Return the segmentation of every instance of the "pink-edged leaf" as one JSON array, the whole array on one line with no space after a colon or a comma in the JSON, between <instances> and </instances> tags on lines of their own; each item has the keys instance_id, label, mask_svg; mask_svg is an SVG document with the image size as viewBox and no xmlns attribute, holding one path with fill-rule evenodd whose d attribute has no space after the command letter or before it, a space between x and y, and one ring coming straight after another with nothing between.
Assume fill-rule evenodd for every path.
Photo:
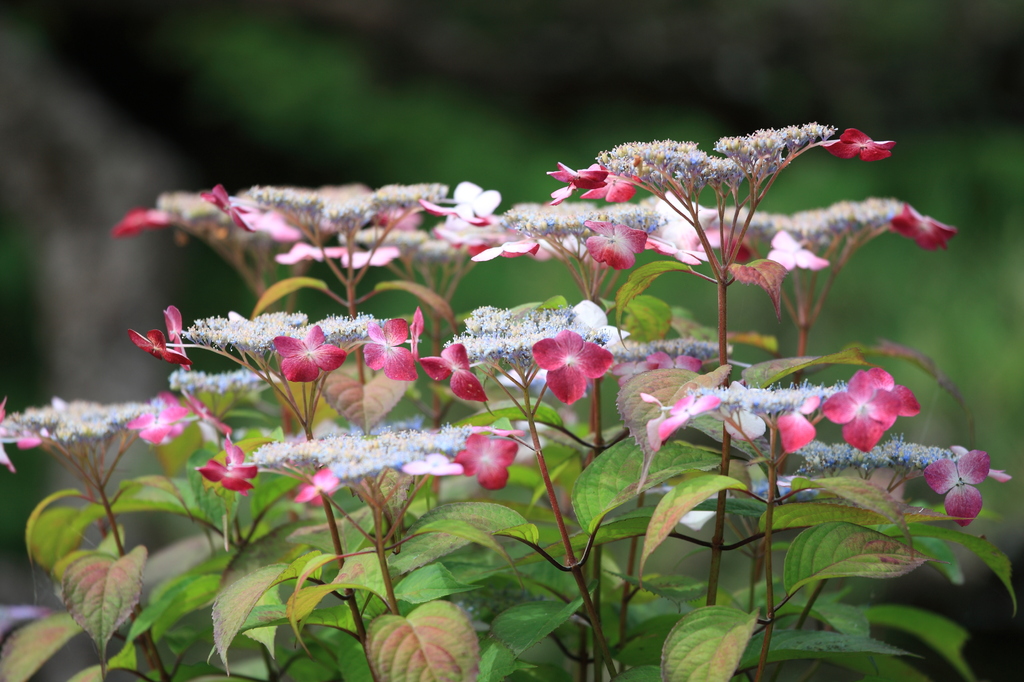
<instances>
[{"instance_id":1,"label":"pink-edged leaf","mask_svg":"<svg viewBox=\"0 0 1024 682\"><path fill-rule=\"evenodd\" d=\"M420 284L403 280L378 282L375 286L373 291L405 291L411 294L430 307L436 314L447 322L453 330L457 328L454 313L449 303L441 296L432 290Z\"/></svg>"},{"instance_id":2,"label":"pink-edged leaf","mask_svg":"<svg viewBox=\"0 0 1024 682\"><path fill-rule=\"evenodd\" d=\"M327 282L313 278L305 277L293 277L276 282L265 291L258 301L250 317L254 318L274 303L288 295L303 288L309 288L321 290L328 290Z\"/></svg>"},{"instance_id":3,"label":"pink-edged leaf","mask_svg":"<svg viewBox=\"0 0 1024 682\"><path fill-rule=\"evenodd\" d=\"M699 504L720 491L728 489L746 489L745 485L738 480L725 476L707 475L687 479L673 489L659 501L650 520L644 542L638 572L642 576L644 566L647 559L661 544L683 516Z\"/></svg>"},{"instance_id":4,"label":"pink-edged leaf","mask_svg":"<svg viewBox=\"0 0 1024 682\"><path fill-rule=\"evenodd\" d=\"M101 661L105 661L106 644L119 626L127 620L140 597L142 585L142 574L148 553L144 546L138 546L119 560L95 551L72 562L64 571L62 586L64 604L75 621L91 636L100 652Z\"/></svg>"},{"instance_id":5,"label":"pink-edged leaf","mask_svg":"<svg viewBox=\"0 0 1024 682\"><path fill-rule=\"evenodd\" d=\"M672 682L726 682L733 677L757 622L757 614L723 606L709 606L695 609L684 616L669 633L662 648L662 679Z\"/></svg>"},{"instance_id":6,"label":"pink-edged leaf","mask_svg":"<svg viewBox=\"0 0 1024 682\"><path fill-rule=\"evenodd\" d=\"M265 593L275 582L288 566L284 564L274 564L259 569L235 581L219 593L212 609L215 648L229 672L227 653L228 648L244 624L250 613Z\"/></svg>"},{"instance_id":7,"label":"pink-edged leaf","mask_svg":"<svg viewBox=\"0 0 1024 682\"><path fill-rule=\"evenodd\" d=\"M55 654L74 636L83 630L68 613L58 613L30 623L20 628L7 637L0 652L0 682L28 682L39 668Z\"/></svg>"},{"instance_id":8,"label":"pink-edged leaf","mask_svg":"<svg viewBox=\"0 0 1024 682\"><path fill-rule=\"evenodd\" d=\"M738 282L748 285L752 284L760 287L768 293L774 307L777 316L781 321L781 311L780 304L782 283L789 271L782 265L772 260L760 259L744 264L734 263L729 266L729 271Z\"/></svg>"},{"instance_id":9,"label":"pink-edged leaf","mask_svg":"<svg viewBox=\"0 0 1024 682\"><path fill-rule=\"evenodd\" d=\"M406 617L394 615L383 615L374 620L367 630L366 656L378 680L389 682L471 682L477 679L480 660L478 638L467 616L455 605L446 601L433 601L416 608Z\"/></svg>"},{"instance_id":10,"label":"pink-edged leaf","mask_svg":"<svg viewBox=\"0 0 1024 682\"><path fill-rule=\"evenodd\" d=\"M404 395L407 385L404 381L398 381L379 374L363 385L355 378L335 373L328 376L324 381L324 396L328 404L353 424L368 433L387 416Z\"/></svg>"},{"instance_id":11,"label":"pink-edged leaf","mask_svg":"<svg viewBox=\"0 0 1024 682\"><path fill-rule=\"evenodd\" d=\"M802 478L793 479L792 490L812 489L814 488L823 489L860 507L877 513L902 529L908 544L911 540L903 511L903 504L882 487L872 481L853 477L832 477L809 481Z\"/></svg>"}]
</instances>

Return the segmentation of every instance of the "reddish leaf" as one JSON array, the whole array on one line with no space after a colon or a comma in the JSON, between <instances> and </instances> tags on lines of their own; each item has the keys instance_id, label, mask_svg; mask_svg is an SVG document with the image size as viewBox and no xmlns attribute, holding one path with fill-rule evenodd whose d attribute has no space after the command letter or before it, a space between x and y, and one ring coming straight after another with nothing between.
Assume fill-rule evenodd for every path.
<instances>
[{"instance_id":1,"label":"reddish leaf","mask_svg":"<svg viewBox=\"0 0 1024 682\"><path fill-rule=\"evenodd\" d=\"M780 299L782 282L788 273L785 267L774 261L765 259L761 259L744 264L735 263L729 266L729 271L738 282L745 284L754 284L765 290L771 298L777 317L781 319Z\"/></svg>"},{"instance_id":2,"label":"reddish leaf","mask_svg":"<svg viewBox=\"0 0 1024 682\"><path fill-rule=\"evenodd\" d=\"M286 568L283 564L272 564L256 571L232 583L218 595L213 607L212 613L215 647L228 669L227 649L245 622L249 614L266 591L271 587Z\"/></svg>"},{"instance_id":3,"label":"reddish leaf","mask_svg":"<svg viewBox=\"0 0 1024 682\"><path fill-rule=\"evenodd\" d=\"M364 433L368 433L387 416L403 396L407 386L407 382L391 379L382 374L374 377L364 385L354 378L336 372L328 376L324 382L324 396L329 405L345 417L348 421L362 429Z\"/></svg>"},{"instance_id":4,"label":"reddish leaf","mask_svg":"<svg viewBox=\"0 0 1024 682\"><path fill-rule=\"evenodd\" d=\"M82 631L69 614L59 613L31 623L17 630L7 638L0 653L0 682L27 682L33 674L75 635Z\"/></svg>"},{"instance_id":5,"label":"reddish leaf","mask_svg":"<svg viewBox=\"0 0 1024 682\"><path fill-rule=\"evenodd\" d=\"M405 618L395 615L383 615L374 620L368 629L366 645L368 659L377 678L383 682L469 682L477 679L480 660L478 638L467 616L454 604L444 601L433 601L418 607Z\"/></svg>"}]
</instances>

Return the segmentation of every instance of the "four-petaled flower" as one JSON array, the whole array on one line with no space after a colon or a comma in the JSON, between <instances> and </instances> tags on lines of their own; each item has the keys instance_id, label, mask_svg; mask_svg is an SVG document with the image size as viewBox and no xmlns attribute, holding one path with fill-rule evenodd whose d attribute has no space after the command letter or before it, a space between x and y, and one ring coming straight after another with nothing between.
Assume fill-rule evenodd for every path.
<instances>
[{"instance_id":1,"label":"four-petaled flower","mask_svg":"<svg viewBox=\"0 0 1024 682\"><path fill-rule=\"evenodd\" d=\"M514 461L519 445L514 441L488 437L482 434L471 434L466 441L466 448L457 454L455 462L463 467L465 476L475 476L482 487L489 490L496 490L505 487L509 476L508 468Z\"/></svg>"},{"instance_id":2,"label":"four-petaled flower","mask_svg":"<svg viewBox=\"0 0 1024 682\"><path fill-rule=\"evenodd\" d=\"M568 183L567 186L551 193L552 200L551 205L557 205L571 196L576 189L596 190L603 187L609 172L596 163L585 169L578 172L558 162L559 170L546 173L558 181Z\"/></svg>"},{"instance_id":3,"label":"four-petaled flower","mask_svg":"<svg viewBox=\"0 0 1024 682\"><path fill-rule=\"evenodd\" d=\"M936 493L945 494L945 511L949 516L958 517L954 520L961 526L966 526L977 517L982 507L982 495L974 486L982 482L990 474L990 457L986 452L978 450L968 452L956 445L952 450L960 455L956 461L949 459L941 459L931 463L924 469L924 476L927 483Z\"/></svg>"},{"instance_id":4,"label":"four-petaled flower","mask_svg":"<svg viewBox=\"0 0 1024 682\"><path fill-rule=\"evenodd\" d=\"M485 191L479 186L471 182L465 181L458 184L453 194L454 207L446 208L420 198L419 204L430 214L440 216L453 215L474 226L486 226L496 222L492 215L501 201L501 194L496 190L489 190Z\"/></svg>"},{"instance_id":5,"label":"four-petaled flower","mask_svg":"<svg viewBox=\"0 0 1024 682\"><path fill-rule=\"evenodd\" d=\"M631 268L635 262L635 254L642 252L645 248L647 241L647 234L641 230L630 228L624 225L598 221L585 221L584 225L598 234L586 239L586 248L595 261L606 264L616 270Z\"/></svg>"},{"instance_id":6,"label":"four-petaled flower","mask_svg":"<svg viewBox=\"0 0 1024 682\"><path fill-rule=\"evenodd\" d=\"M318 471L312 476L311 483L302 485L295 497L295 501L301 503L306 503L315 500L319 501L321 494L329 496L341 486L340 480L334 475L330 469L325 468Z\"/></svg>"},{"instance_id":7,"label":"four-petaled flower","mask_svg":"<svg viewBox=\"0 0 1024 682\"><path fill-rule=\"evenodd\" d=\"M819 257L799 243L786 231L779 231L771 241L772 250L768 253L767 258L780 264L788 270L793 270L797 268L813 270L819 270L829 266L829 261Z\"/></svg>"},{"instance_id":8,"label":"four-petaled flower","mask_svg":"<svg viewBox=\"0 0 1024 682\"><path fill-rule=\"evenodd\" d=\"M368 323L368 334L373 343L369 343L364 346L365 365L375 370L383 369L386 376L392 380L411 381L416 380L415 358L410 350L402 347L409 337L409 325L404 319L392 319L385 322L383 328L375 322Z\"/></svg>"},{"instance_id":9,"label":"four-petaled flower","mask_svg":"<svg viewBox=\"0 0 1024 682\"><path fill-rule=\"evenodd\" d=\"M891 150L895 145L896 141L875 141L859 130L851 128L845 130L838 139L827 141L821 144L828 152L839 158L848 159L858 155L862 161L874 161L883 159L891 156Z\"/></svg>"},{"instance_id":10,"label":"four-petaled flower","mask_svg":"<svg viewBox=\"0 0 1024 682\"><path fill-rule=\"evenodd\" d=\"M335 346L325 343L325 335L319 325L315 325L308 331L304 340L283 336L274 337L273 343L281 359L280 364L282 372L287 380L295 382L308 382L316 380L320 374L320 369L329 372L341 367L347 356L347 352Z\"/></svg>"},{"instance_id":11,"label":"four-petaled flower","mask_svg":"<svg viewBox=\"0 0 1024 682\"><path fill-rule=\"evenodd\" d=\"M905 204L902 212L891 220L891 230L903 236L913 239L919 247L928 250L934 250L938 248L947 249L947 243L957 232L957 228L940 222L928 216L924 216L908 204Z\"/></svg>"},{"instance_id":12,"label":"four-petaled flower","mask_svg":"<svg viewBox=\"0 0 1024 682\"><path fill-rule=\"evenodd\" d=\"M248 465L244 464L245 455L241 448L231 442L229 437L225 439L226 465L214 459L210 459L206 465L197 468L203 477L212 482L221 484L227 489L247 495L247 491L253 488L249 480L255 478L259 472L257 466L252 464Z\"/></svg>"},{"instance_id":13,"label":"four-petaled flower","mask_svg":"<svg viewBox=\"0 0 1024 682\"><path fill-rule=\"evenodd\" d=\"M111 233L112 238L127 238L136 236L145 230L160 229L168 227L171 223L171 216L164 211L142 208L134 208L127 213L118 224L112 228Z\"/></svg>"},{"instance_id":14,"label":"four-petaled flower","mask_svg":"<svg viewBox=\"0 0 1024 682\"><path fill-rule=\"evenodd\" d=\"M127 428L139 431L140 438L155 445L168 443L182 433L188 424L182 420L190 414L190 409L179 405L174 405L161 410L158 414L146 413L127 423Z\"/></svg>"},{"instance_id":15,"label":"four-petaled flower","mask_svg":"<svg viewBox=\"0 0 1024 682\"><path fill-rule=\"evenodd\" d=\"M464 400L487 402L487 396L479 380L473 373L470 368L467 352L463 344L455 343L442 350L440 357L426 357L420 359L420 363L428 376L437 381L443 380L451 376L451 389L456 396Z\"/></svg>"},{"instance_id":16,"label":"four-petaled flower","mask_svg":"<svg viewBox=\"0 0 1024 682\"><path fill-rule=\"evenodd\" d=\"M693 417L718 407L722 401L716 396L704 396L698 397L692 394L685 396L674 404L671 408L665 408L657 397L645 393L640 393L641 399L645 402L659 405L661 412L656 418L649 421L647 425L647 433L648 443L652 451L659 450L663 442L675 431L683 426Z\"/></svg>"},{"instance_id":17,"label":"four-petaled flower","mask_svg":"<svg viewBox=\"0 0 1024 682\"><path fill-rule=\"evenodd\" d=\"M635 194L636 190L636 186L630 178L610 174L606 177L605 184L601 187L590 190L581 195L581 199L605 199L607 202L616 203L629 201Z\"/></svg>"},{"instance_id":18,"label":"four-petaled flower","mask_svg":"<svg viewBox=\"0 0 1024 682\"><path fill-rule=\"evenodd\" d=\"M204 192L200 193L200 197L204 200L216 206L222 211L228 215L237 226L247 231L251 232L256 231L246 220L251 212L245 208L240 206L237 201L230 196L222 184L218 184L209 192Z\"/></svg>"},{"instance_id":19,"label":"four-petaled flower","mask_svg":"<svg viewBox=\"0 0 1024 682\"><path fill-rule=\"evenodd\" d=\"M838 424L843 424L843 438L850 445L865 452L870 451L877 443L885 431L890 428L898 416L914 416L920 412L920 405L911 391L906 387L895 384L892 375L878 367L865 371L857 371L851 379L847 389L828 398L822 406L822 411L828 419Z\"/></svg>"},{"instance_id":20,"label":"four-petaled flower","mask_svg":"<svg viewBox=\"0 0 1024 682\"><path fill-rule=\"evenodd\" d=\"M547 385L558 400L566 404L571 404L583 396L586 389L586 380L602 377L614 361L613 355L607 350L593 343L584 341L580 335L570 330L563 330L553 338L542 339L533 345L532 349L535 361L539 367L547 371Z\"/></svg>"},{"instance_id":21,"label":"four-petaled flower","mask_svg":"<svg viewBox=\"0 0 1024 682\"><path fill-rule=\"evenodd\" d=\"M459 475L465 472L463 464L453 462L444 455L439 453L428 454L425 459L407 463L402 466L402 471L407 474L412 475L427 475L438 476Z\"/></svg>"}]
</instances>

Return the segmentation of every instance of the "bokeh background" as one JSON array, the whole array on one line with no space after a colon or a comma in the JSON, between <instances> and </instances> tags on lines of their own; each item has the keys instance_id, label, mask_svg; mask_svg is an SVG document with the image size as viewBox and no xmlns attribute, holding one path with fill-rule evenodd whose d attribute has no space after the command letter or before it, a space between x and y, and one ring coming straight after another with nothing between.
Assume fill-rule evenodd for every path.
<instances>
[{"instance_id":1,"label":"bokeh background","mask_svg":"<svg viewBox=\"0 0 1024 682\"><path fill-rule=\"evenodd\" d=\"M522 201L542 201L557 185L544 174L558 161L585 168L597 153L623 141L668 138L699 141L708 149L717 137L814 120L899 141L892 158L880 163L843 162L823 152L808 154L783 175L766 204L767 211L795 211L874 196L895 196L961 231L945 252L925 252L895 234L878 239L861 252L840 279L810 349L828 353L851 341L894 340L925 352L958 385L975 417L977 445L1017 478L983 486L988 513L969 529L987 535L1024 569L1021 420L1024 403L1024 60L1024 3L1017 0L767 0L762 2L642 0L449 0L5 0L0 3L0 390L12 412L59 397L104 400L143 399L163 387L169 368L132 349L124 329L160 327L160 310L175 302L188 320L253 305L241 282L198 243L180 249L166 232L114 243L108 229L133 206L151 206L159 192L174 189L197 191L221 182L233 191L253 185L472 181L504 193L503 209ZM934 609L972 630L966 655L982 679L1012 679L1024 634L1022 617L1012 618L1005 590L979 561L965 557L966 584L950 587L936 571L924 568L897 583L889 598ZM21 602L50 588L30 573L21 538L26 517L45 491L62 482L37 453L13 453L18 475L0 471L0 601ZM512 304L575 291L553 268L514 261L476 269L457 300L457 311L485 303ZM911 440L938 445L969 444L968 422L954 400L916 368L886 361L886 367L920 396L924 413L899 425ZM762 292L737 292L732 325L776 334L792 349L790 326L776 323ZM713 293L695 281L660 283L657 293L712 324ZM958 679L939 663L923 665L937 679ZM879 598L893 585L872 583ZM922 485L914 492L935 503Z\"/></svg>"}]
</instances>

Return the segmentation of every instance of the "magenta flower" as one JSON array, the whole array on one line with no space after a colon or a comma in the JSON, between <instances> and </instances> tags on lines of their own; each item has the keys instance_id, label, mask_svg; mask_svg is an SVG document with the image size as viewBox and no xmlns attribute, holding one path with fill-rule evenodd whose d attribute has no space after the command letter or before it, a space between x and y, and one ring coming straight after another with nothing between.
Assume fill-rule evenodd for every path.
<instances>
[{"instance_id":1,"label":"magenta flower","mask_svg":"<svg viewBox=\"0 0 1024 682\"><path fill-rule=\"evenodd\" d=\"M463 344L457 343L449 346L442 351L440 357L428 357L420 359L420 363L426 373L434 380L441 381L451 376L451 389L456 396L464 400L486 402L487 396L479 380L471 370L466 349Z\"/></svg>"},{"instance_id":2,"label":"magenta flower","mask_svg":"<svg viewBox=\"0 0 1024 682\"><path fill-rule=\"evenodd\" d=\"M819 270L829 266L829 261L819 257L799 244L787 231L781 231L776 234L771 243L772 248L766 257L780 264L788 270L793 270L797 268L813 270Z\"/></svg>"},{"instance_id":3,"label":"magenta flower","mask_svg":"<svg viewBox=\"0 0 1024 682\"><path fill-rule=\"evenodd\" d=\"M181 337L183 326L181 312L173 305L164 310L164 317L167 330L167 339L169 343L179 347L174 352L179 353L183 356L188 357L182 345L184 344ZM185 369L190 369L189 365L185 365Z\"/></svg>"},{"instance_id":4,"label":"magenta flower","mask_svg":"<svg viewBox=\"0 0 1024 682\"><path fill-rule=\"evenodd\" d=\"M204 200L216 206L222 211L228 215L237 226L247 231L252 232L256 230L249 224L250 216L256 212L239 205L238 201L229 195L223 185L218 184L209 192L200 193L200 197Z\"/></svg>"},{"instance_id":5,"label":"magenta flower","mask_svg":"<svg viewBox=\"0 0 1024 682\"><path fill-rule=\"evenodd\" d=\"M609 174L606 178L604 186L592 189L581 195L581 199L605 199L607 202L616 203L629 201L635 194L636 190L636 186L630 178Z\"/></svg>"},{"instance_id":6,"label":"magenta flower","mask_svg":"<svg viewBox=\"0 0 1024 682\"><path fill-rule=\"evenodd\" d=\"M777 421L784 453L795 452L813 440L816 434L816 427L804 416L812 414L822 402L818 396L812 396L806 400L799 409L793 412L780 415Z\"/></svg>"},{"instance_id":7,"label":"magenta flower","mask_svg":"<svg viewBox=\"0 0 1024 682\"><path fill-rule=\"evenodd\" d=\"M411 351L415 360L419 361L418 347L419 341L424 329L424 319L421 308L418 306L414 313L410 327L410 333L411 337L409 341Z\"/></svg>"},{"instance_id":8,"label":"magenta flower","mask_svg":"<svg viewBox=\"0 0 1024 682\"><path fill-rule=\"evenodd\" d=\"M238 492L245 496L253 487L249 480L254 479L258 473L257 465L244 465L244 452L230 441L227 437L225 441L226 465L214 459L210 459L207 464L196 469L206 479L215 483L221 483L226 489Z\"/></svg>"},{"instance_id":9,"label":"magenta flower","mask_svg":"<svg viewBox=\"0 0 1024 682\"><path fill-rule=\"evenodd\" d=\"M923 216L908 204L905 204L902 212L891 220L891 230L906 237L913 239L919 247L927 250L946 249L947 243L957 232L957 228L947 225L927 216Z\"/></svg>"},{"instance_id":10,"label":"magenta flower","mask_svg":"<svg viewBox=\"0 0 1024 682\"><path fill-rule=\"evenodd\" d=\"M587 221L583 224L598 234L586 239L586 248L595 261L606 264L616 270L631 268L635 262L635 254L642 252L645 248L647 241L647 235L644 231L613 223L596 221Z\"/></svg>"},{"instance_id":11,"label":"magenta flower","mask_svg":"<svg viewBox=\"0 0 1024 682\"><path fill-rule=\"evenodd\" d=\"M604 186L609 172L597 164L592 164L589 168L577 172L561 163L557 163L559 170L546 173L555 179L568 185L550 194L553 199L550 205L556 205L569 198L576 189L596 190Z\"/></svg>"},{"instance_id":12,"label":"magenta flower","mask_svg":"<svg viewBox=\"0 0 1024 682\"><path fill-rule=\"evenodd\" d=\"M409 475L428 475L437 476L460 475L464 473L464 466L448 459L445 455L438 453L428 454L425 459L407 463L402 466L402 471Z\"/></svg>"},{"instance_id":13,"label":"magenta flower","mask_svg":"<svg viewBox=\"0 0 1024 682\"><path fill-rule=\"evenodd\" d=\"M129 328L128 333L131 340L137 347L164 361L189 367L192 363L183 353L167 349L165 335L160 330L152 329L144 336Z\"/></svg>"},{"instance_id":14,"label":"magenta flower","mask_svg":"<svg viewBox=\"0 0 1024 682\"><path fill-rule=\"evenodd\" d=\"M548 371L546 380L548 386L557 399L566 404L571 404L583 396L586 389L586 380L602 377L614 361L613 355L607 350L591 342L585 342L578 333L564 329L553 338L542 339L533 345L532 349L535 361L539 367Z\"/></svg>"},{"instance_id":15,"label":"magenta flower","mask_svg":"<svg viewBox=\"0 0 1024 682\"><path fill-rule=\"evenodd\" d=\"M141 208L134 208L129 211L119 223L111 229L111 238L127 238L136 236L145 230L161 229L168 227L171 223L171 216L163 211Z\"/></svg>"},{"instance_id":16,"label":"magenta flower","mask_svg":"<svg viewBox=\"0 0 1024 682\"><path fill-rule=\"evenodd\" d=\"M684 355L679 355L674 358L665 352L658 351L647 356L646 360L618 363L610 368L610 372L617 377L620 387L636 375L648 371L656 369L684 369L694 372L699 372L704 364L700 359Z\"/></svg>"},{"instance_id":17,"label":"magenta flower","mask_svg":"<svg viewBox=\"0 0 1024 682\"><path fill-rule=\"evenodd\" d=\"M870 451L888 428L892 426L898 416L914 416L920 412L920 405L911 391L903 386L895 385L893 377L885 371L878 367L865 371L857 371L850 381L846 391L834 394L822 406L822 411L828 419L838 424L843 424L843 436L847 443L865 452Z\"/></svg>"},{"instance_id":18,"label":"magenta flower","mask_svg":"<svg viewBox=\"0 0 1024 682\"><path fill-rule=\"evenodd\" d=\"M341 367L347 356L347 352L335 346L325 343L325 335L319 325L314 325L308 332L304 340L281 336L275 337L273 343L281 358L280 363L281 370L287 380L295 382L309 382L317 379L321 370L329 372Z\"/></svg>"},{"instance_id":19,"label":"magenta flower","mask_svg":"<svg viewBox=\"0 0 1024 682\"><path fill-rule=\"evenodd\" d=\"M383 328L375 322L370 322L368 326L368 334L373 343L369 343L364 346L365 365L375 370L383 369L386 376L392 380L413 381L417 378L413 353L408 349L402 347L409 337L409 325L404 319L392 319L385 322Z\"/></svg>"},{"instance_id":20,"label":"magenta flower","mask_svg":"<svg viewBox=\"0 0 1024 682\"><path fill-rule=\"evenodd\" d=\"M961 526L966 526L977 517L982 507L982 495L974 486L982 482L990 474L990 457L986 452L978 450L963 453L956 461L949 459L940 459L928 465L924 471L924 476L928 484L936 493L945 494L945 511L950 516L956 517L956 523ZM965 449L954 447L954 452Z\"/></svg>"},{"instance_id":21,"label":"magenta flower","mask_svg":"<svg viewBox=\"0 0 1024 682\"><path fill-rule=\"evenodd\" d=\"M874 141L864 133L856 129L851 128L845 130L837 140L826 141L821 144L828 152L839 158L848 159L857 156L864 161L874 161L883 159L891 156L891 150L895 145L896 141Z\"/></svg>"},{"instance_id":22,"label":"magenta flower","mask_svg":"<svg viewBox=\"0 0 1024 682\"><path fill-rule=\"evenodd\" d=\"M183 420L190 414L189 408L176 405L165 408L157 414L144 414L127 423L127 428L139 431L140 438L154 445L160 445L168 443L182 433L187 425Z\"/></svg>"},{"instance_id":23,"label":"magenta flower","mask_svg":"<svg viewBox=\"0 0 1024 682\"><path fill-rule=\"evenodd\" d=\"M639 395L644 402L658 404L662 409L661 415L648 422L647 429L648 442L652 450L658 451L662 444L672 433L686 424L690 418L716 408L720 405L721 401L717 396L703 396L699 398L692 394L685 396L667 410L657 398L643 392Z\"/></svg>"},{"instance_id":24,"label":"magenta flower","mask_svg":"<svg viewBox=\"0 0 1024 682\"><path fill-rule=\"evenodd\" d=\"M305 503L316 500L319 501L321 493L330 496L341 486L340 480L333 474L331 470L326 468L318 471L312 477L311 483L302 485L294 498L297 503Z\"/></svg>"},{"instance_id":25,"label":"magenta flower","mask_svg":"<svg viewBox=\"0 0 1024 682\"><path fill-rule=\"evenodd\" d=\"M232 428L219 419L203 402L188 393L183 391L182 395L192 411L201 421L209 423L224 435L230 436L232 432Z\"/></svg>"},{"instance_id":26,"label":"magenta flower","mask_svg":"<svg viewBox=\"0 0 1024 682\"><path fill-rule=\"evenodd\" d=\"M506 242L498 246L484 249L479 252L470 259L476 262L483 262L492 260L500 256L502 257L511 258L527 255L536 255L540 247L537 241L526 239L528 240L522 240Z\"/></svg>"},{"instance_id":27,"label":"magenta flower","mask_svg":"<svg viewBox=\"0 0 1024 682\"><path fill-rule=\"evenodd\" d=\"M482 487L489 490L496 490L505 487L509 476L508 468L514 461L519 445L513 441L489 438L481 434L471 434L466 441L466 448L457 454L455 462L463 467L465 476L475 476Z\"/></svg>"}]
</instances>

